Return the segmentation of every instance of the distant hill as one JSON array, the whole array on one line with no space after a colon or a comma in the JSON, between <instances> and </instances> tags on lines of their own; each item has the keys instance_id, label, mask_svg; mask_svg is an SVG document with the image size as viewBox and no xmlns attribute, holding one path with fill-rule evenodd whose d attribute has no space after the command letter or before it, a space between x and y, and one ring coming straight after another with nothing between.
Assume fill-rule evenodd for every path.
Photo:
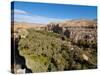
<instances>
[{"instance_id":1,"label":"distant hill","mask_svg":"<svg viewBox=\"0 0 100 75\"><path fill-rule=\"evenodd\" d=\"M97 22L97 20L93 20L81 19L74 19L76 20L71 20L59 22L58 23L54 22L50 23L51 24L59 24L59 26L63 27L67 27L80 26L96 26Z\"/></svg>"},{"instance_id":2,"label":"distant hill","mask_svg":"<svg viewBox=\"0 0 100 75\"><path fill-rule=\"evenodd\" d=\"M70 20L59 22L53 22L46 24L48 25L45 24L29 23L25 22L14 22L14 27L12 24L12 30L13 28L15 32L16 30L20 29L24 29L33 28L37 30L42 30L40 29L44 30L42 29L48 29L48 26L50 27L54 26L59 25L59 27L73 27L71 28L76 27L96 27L97 25L97 20L93 20L81 19L73 19L75 20Z\"/></svg>"},{"instance_id":3,"label":"distant hill","mask_svg":"<svg viewBox=\"0 0 100 75\"><path fill-rule=\"evenodd\" d=\"M12 27L14 30L15 31L19 29L25 29L32 28L37 29L45 27L47 25L42 24L32 23L20 22L14 22L12 26Z\"/></svg>"}]
</instances>

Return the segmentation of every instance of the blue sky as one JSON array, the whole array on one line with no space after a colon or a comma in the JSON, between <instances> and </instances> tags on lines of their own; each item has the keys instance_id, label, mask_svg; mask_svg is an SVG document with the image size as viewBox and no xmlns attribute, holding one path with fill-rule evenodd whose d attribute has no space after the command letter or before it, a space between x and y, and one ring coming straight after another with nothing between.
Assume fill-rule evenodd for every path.
<instances>
[{"instance_id":1,"label":"blue sky","mask_svg":"<svg viewBox=\"0 0 100 75\"><path fill-rule=\"evenodd\" d=\"M25 22L36 23L40 23L47 24L48 22L57 21L69 20L74 19L78 19L82 18L87 19L96 19L97 17L97 7L95 6L87 6L73 5L55 4L42 3L26 2L14 2L14 21ZM13 5L12 6L13 8Z\"/></svg>"}]
</instances>

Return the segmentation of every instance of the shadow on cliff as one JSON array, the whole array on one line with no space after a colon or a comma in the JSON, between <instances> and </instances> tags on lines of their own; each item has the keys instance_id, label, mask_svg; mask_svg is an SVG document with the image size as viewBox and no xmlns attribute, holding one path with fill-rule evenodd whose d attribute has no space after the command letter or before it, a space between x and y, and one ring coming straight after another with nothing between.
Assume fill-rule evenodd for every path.
<instances>
[{"instance_id":1,"label":"shadow on cliff","mask_svg":"<svg viewBox=\"0 0 100 75\"><path fill-rule=\"evenodd\" d=\"M15 73L14 70L16 66L16 65L20 65L21 66L20 69L26 69L25 73L32 73L31 69L27 68L25 58L19 54L18 47L18 43L20 39L18 38L17 37L14 41L14 38L11 38L11 72L14 73Z\"/></svg>"}]
</instances>

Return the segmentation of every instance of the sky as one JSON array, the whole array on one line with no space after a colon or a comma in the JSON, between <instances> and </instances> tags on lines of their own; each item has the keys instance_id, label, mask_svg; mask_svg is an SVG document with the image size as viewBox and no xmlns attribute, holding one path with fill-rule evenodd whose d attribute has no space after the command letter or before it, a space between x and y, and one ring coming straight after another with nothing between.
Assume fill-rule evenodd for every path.
<instances>
[{"instance_id":1,"label":"sky","mask_svg":"<svg viewBox=\"0 0 100 75\"><path fill-rule=\"evenodd\" d=\"M11 11L12 9L12 15L14 15L14 21L23 22L35 23L46 24L50 22L54 22L57 21L57 22L66 20L81 19L97 19L97 7L95 6L86 6L74 5L62 4L58 4L44 3L28 2L17 2L19 1L13 3L12 1L12 3L11 7L12 5Z\"/></svg>"}]
</instances>

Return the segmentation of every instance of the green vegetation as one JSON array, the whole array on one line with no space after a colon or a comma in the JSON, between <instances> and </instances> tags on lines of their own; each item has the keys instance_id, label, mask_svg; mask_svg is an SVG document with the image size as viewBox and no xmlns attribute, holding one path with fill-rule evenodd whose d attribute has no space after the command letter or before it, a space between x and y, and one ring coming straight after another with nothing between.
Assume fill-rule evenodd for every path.
<instances>
[{"instance_id":1,"label":"green vegetation","mask_svg":"<svg viewBox=\"0 0 100 75\"><path fill-rule=\"evenodd\" d=\"M96 51L96 49L91 47L90 49L89 47L89 51L91 48L91 52L89 53L88 51L84 50L84 46L81 47L81 48L75 45L72 45L70 40L66 40L68 39L64 36L65 40L62 40L61 35L56 33L50 32L41 31L37 31L33 29L27 29L28 33L26 37L25 38L21 38L18 45L18 49L21 55L25 57L26 61L26 65L33 71L31 72L43 72L56 71L71 70L88 69L92 68L96 68L96 54L92 53ZM83 54L89 58L88 60L84 60L86 59L82 56ZM86 45L81 41L79 42L77 42L81 45ZM70 49L73 48L73 50ZM87 49L86 47L85 49Z\"/></svg>"},{"instance_id":2,"label":"green vegetation","mask_svg":"<svg viewBox=\"0 0 100 75\"><path fill-rule=\"evenodd\" d=\"M96 40L91 41L91 42L88 40L81 39L80 41L79 39L77 44L79 47L90 48L97 49L97 45Z\"/></svg>"}]
</instances>

